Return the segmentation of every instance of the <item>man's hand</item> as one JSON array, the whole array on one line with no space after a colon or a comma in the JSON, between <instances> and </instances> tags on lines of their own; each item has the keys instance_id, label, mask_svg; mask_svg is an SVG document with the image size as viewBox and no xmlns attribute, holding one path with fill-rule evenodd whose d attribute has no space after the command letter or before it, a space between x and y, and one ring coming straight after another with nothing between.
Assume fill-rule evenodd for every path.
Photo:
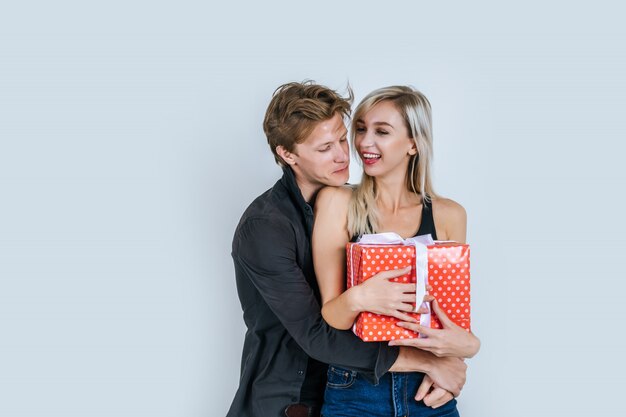
<instances>
[{"instance_id":1,"label":"man's hand","mask_svg":"<svg viewBox=\"0 0 626 417\"><path fill-rule=\"evenodd\" d=\"M431 367L425 372L434 382L438 386L452 393L454 397L457 397L460 393L466 381L466 374L467 366L462 359L454 357L437 357L433 356L433 362Z\"/></svg>"},{"instance_id":2,"label":"man's hand","mask_svg":"<svg viewBox=\"0 0 626 417\"><path fill-rule=\"evenodd\" d=\"M396 325L425 335L428 338L419 338L394 340L389 343L390 346L410 346L431 352L437 356L449 356L469 358L475 355L478 351L480 347L480 341L476 336L457 325L451 320L439 306L436 299L432 299L432 306L443 327L442 329L433 329L421 326L413 321L399 322Z\"/></svg>"},{"instance_id":3,"label":"man's hand","mask_svg":"<svg viewBox=\"0 0 626 417\"><path fill-rule=\"evenodd\" d=\"M422 372L428 375L434 382L438 386L452 393L455 397L459 395L462 388L465 383L467 366L462 359L453 357L438 357L429 352L413 348L405 347L400 347L400 352L397 359L389 370L393 372Z\"/></svg>"},{"instance_id":4,"label":"man's hand","mask_svg":"<svg viewBox=\"0 0 626 417\"><path fill-rule=\"evenodd\" d=\"M454 398L453 394L442 388L436 386L431 378L427 375L425 375L423 380L419 387L415 397L415 401L422 401L423 399L424 404L434 409L439 407L445 404Z\"/></svg>"}]
</instances>

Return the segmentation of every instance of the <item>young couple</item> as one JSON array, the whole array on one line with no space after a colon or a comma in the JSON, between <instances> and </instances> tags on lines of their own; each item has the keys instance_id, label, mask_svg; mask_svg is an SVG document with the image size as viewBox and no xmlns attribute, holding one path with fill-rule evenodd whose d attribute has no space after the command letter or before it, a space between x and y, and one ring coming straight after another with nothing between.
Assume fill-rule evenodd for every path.
<instances>
[{"instance_id":1,"label":"young couple","mask_svg":"<svg viewBox=\"0 0 626 417\"><path fill-rule=\"evenodd\" d=\"M267 110L263 126L271 151L284 172L281 179L247 208L236 230L232 247L238 293L247 329L244 343L239 386L227 417L243 417L384 416L457 416L456 400L466 380L466 366L462 359L473 356L481 345L476 337L450 322L434 300L433 309L444 324L444 329L423 329L407 315L415 296L415 284L392 283L388 279L405 274L405 270L383 272L345 292L345 244L363 234L392 231L404 237L430 233L435 239L465 242L466 216L461 205L435 195L430 176L432 145L431 111L428 99L411 87L387 87L372 92L357 106L351 124L351 142L364 167L362 183L355 187L347 186L349 161L348 132L344 122L351 114L350 100L323 86L306 82L285 84L276 90ZM403 327L425 333L429 338L404 340L393 343L363 342L348 329L362 310L391 315L403 320Z\"/></svg>"}]
</instances>

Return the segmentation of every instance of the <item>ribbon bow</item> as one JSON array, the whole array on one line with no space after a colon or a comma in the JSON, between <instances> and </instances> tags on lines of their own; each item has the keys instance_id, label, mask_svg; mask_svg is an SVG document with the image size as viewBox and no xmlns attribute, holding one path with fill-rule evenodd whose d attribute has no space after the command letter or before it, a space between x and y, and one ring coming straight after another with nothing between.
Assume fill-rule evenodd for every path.
<instances>
[{"instance_id":1,"label":"ribbon bow","mask_svg":"<svg viewBox=\"0 0 626 417\"><path fill-rule=\"evenodd\" d=\"M416 299L414 312L417 312L420 306L424 304L429 313L420 314L420 325L430 328L431 316L431 312L430 303L422 301L426 294L426 288L428 284L428 262L427 245L432 245L434 242L430 234L418 236L412 238L404 239L396 233L388 232L387 233L369 234L364 234L357 243L365 245L370 244L375 244L379 245L383 244L400 244L408 246L410 245L415 247L416 292Z\"/></svg>"}]
</instances>

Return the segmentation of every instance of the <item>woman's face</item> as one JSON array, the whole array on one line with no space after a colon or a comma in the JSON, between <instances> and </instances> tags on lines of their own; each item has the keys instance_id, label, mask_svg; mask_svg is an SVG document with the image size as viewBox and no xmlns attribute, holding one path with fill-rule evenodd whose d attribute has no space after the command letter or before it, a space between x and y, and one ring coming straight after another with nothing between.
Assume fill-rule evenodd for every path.
<instances>
[{"instance_id":1,"label":"woman's face","mask_svg":"<svg viewBox=\"0 0 626 417\"><path fill-rule=\"evenodd\" d=\"M372 177L394 175L405 178L410 156L416 154L416 148L413 140L410 136L402 117L391 101L383 101L377 104L355 121L355 147L363 163L364 172Z\"/></svg>"}]
</instances>

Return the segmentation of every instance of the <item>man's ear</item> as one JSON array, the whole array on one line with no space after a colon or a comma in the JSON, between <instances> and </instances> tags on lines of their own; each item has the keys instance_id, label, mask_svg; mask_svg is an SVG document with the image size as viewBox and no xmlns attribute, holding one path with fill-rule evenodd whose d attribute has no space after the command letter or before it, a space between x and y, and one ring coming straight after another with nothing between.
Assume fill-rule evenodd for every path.
<instances>
[{"instance_id":1,"label":"man's ear","mask_svg":"<svg viewBox=\"0 0 626 417\"><path fill-rule=\"evenodd\" d=\"M286 150L283 146L280 145L276 147L276 153L282 158L285 163L292 166L296 164L296 160L295 160L294 156L298 156L293 153Z\"/></svg>"}]
</instances>

